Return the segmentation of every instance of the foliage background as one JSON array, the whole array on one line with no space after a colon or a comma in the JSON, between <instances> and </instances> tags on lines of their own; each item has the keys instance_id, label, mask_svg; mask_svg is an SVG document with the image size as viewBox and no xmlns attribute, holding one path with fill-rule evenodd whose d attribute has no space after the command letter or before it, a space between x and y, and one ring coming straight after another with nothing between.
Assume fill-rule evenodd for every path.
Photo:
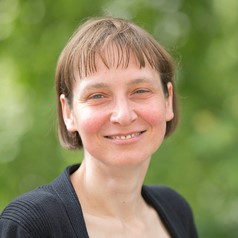
<instances>
[{"instance_id":1,"label":"foliage background","mask_svg":"<svg viewBox=\"0 0 238 238\"><path fill-rule=\"evenodd\" d=\"M184 195L191 205L193 209L200 236L208 238L237 237L238 229L238 175L237 171L238 113L237 107L238 101L237 79L238 69L238 0L202 0L198 1L172 0L101 0L95 1L87 0L0 0L0 161L0 211L15 197L36 187L49 182L59 174L67 165L80 161L83 153L65 151L59 145L56 134L56 127L54 81L54 72L58 55L72 33L82 20L90 16L111 15L131 19L151 32L173 55L177 63L177 87L180 93L181 121L179 128L172 138L168 138L154 157L145 183L161 183L172 187Z\"/></svg>"}]
</instances>

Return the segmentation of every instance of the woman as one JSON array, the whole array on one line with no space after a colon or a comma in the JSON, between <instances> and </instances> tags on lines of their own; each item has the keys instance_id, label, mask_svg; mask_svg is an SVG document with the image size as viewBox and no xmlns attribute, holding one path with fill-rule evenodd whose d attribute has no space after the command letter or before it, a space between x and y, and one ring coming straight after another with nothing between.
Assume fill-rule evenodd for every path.
<instances>
[{"instance_id":1,"label":"woman","mask_svg":"<svg viewBox=\"0 0 238 238\"><path fill-rule=\"evenodd\" d=\"M68 167L56 180L51 183L19 197L8 206L2 213L0 223L0 231L1 237L88 237L92 238L109 237L158 237L162 238L173 237L192 238L197 236L190 207L184 199L174 191L166 187L158 186L144 186L143 182L153 153L159 148L165 137L169 135L175 130L178 117L173 79L174 75L173 66L169 55L152 36L136 25L125 20L111 17L93 18L85 23L75 32L60 55L56 72L56 84L58 107L59 135L61 143L67 148L72 149L83 148L84 156L82 164Z\"/></svg>"}]
</instances>

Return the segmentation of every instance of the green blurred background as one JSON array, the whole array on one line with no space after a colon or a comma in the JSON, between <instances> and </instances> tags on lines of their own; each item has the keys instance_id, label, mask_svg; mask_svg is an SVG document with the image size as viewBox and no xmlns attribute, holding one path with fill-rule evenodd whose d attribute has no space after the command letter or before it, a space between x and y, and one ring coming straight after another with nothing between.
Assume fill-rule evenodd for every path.
<instances>
[{"instance_id":1,"label":"green blurred background","mask_svg":"<svg viewBox=\"0 0 238 238\"><path fill-rule=\"evenodd\" d=\"M45 0L0 0L0 211L15 197L38 186L49 182L54 178L68 165L80 161L82 157L82 152L72 152L61 149L56 134L56 119L54 81L55 66L60 52L75 29L83 19L91 16L108 15L123 17L132 20L152 33L169 51L177 61L177 86L179 93L181 112L181 120L179 128L173 136L167 139L159 151L154 156L145 183L165 184L179 191L190 203L193 209L200 236L208 238L237 237L238 231L238 110L238 76L238 0L201 0L197 1L173 0L62 0L55 1Z\"/></svg>"}]
</instances>

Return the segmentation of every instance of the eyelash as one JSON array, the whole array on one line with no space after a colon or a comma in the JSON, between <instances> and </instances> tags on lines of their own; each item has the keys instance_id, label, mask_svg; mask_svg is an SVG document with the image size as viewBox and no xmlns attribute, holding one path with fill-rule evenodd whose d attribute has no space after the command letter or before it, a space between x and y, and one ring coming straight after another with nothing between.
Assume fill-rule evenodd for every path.
<instances>
[{"instance_id":1,"label":"eyelash","mask_svg":"<svg viewBox=\"0 0 238 238\"><path fill-rule=\"evenodd\" d=\"M97 100L105 98L105 95L102 93L96 93L91 95L87 98L90 100ZM133 91L132 94L144 94L149 92L149 90L147 89L137 89Z\"/></svg>"},{"instance_id":2,"label":"eyelash","mask_svg":"<svg viewBox=\"0 0 238 238\"><path fill-rule=\"evenodd\" d=\"M95 94L93 95L92 95L88 98L91 99L99 99L104 98L104 95L102 94Z\"/></svg>"},{"instance_id":3,"label":"eyelash","mask_svg":"<svg viewBox=\"0 0 238 238\"><path fill-rule=\"evenodd\" d=\"M139 94L149 93L148 92L150 91L147 89L138 89L134 91L134 93Z\"/></svg>"}]
</instances>

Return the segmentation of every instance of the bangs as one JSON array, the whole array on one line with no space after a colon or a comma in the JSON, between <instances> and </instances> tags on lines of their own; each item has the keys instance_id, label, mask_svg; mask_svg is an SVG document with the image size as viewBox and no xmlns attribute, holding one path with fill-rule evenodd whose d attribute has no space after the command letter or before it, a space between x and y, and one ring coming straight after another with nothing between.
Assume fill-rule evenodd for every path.
<instances>
[{"instance_id":1,"label":"bangs","mask_svg":"<svg viewBox=\"0 0 238 238\"><path fill-rule=\"evenodd\" d=\"M97 72L97 60L100 59L108 69L114 67L119 68L117 67L127 68L132 57L137 61L139 68L144 67L147 63L153 68L157 70L162 73L161 65L160 61L163 56L159 49L153 41L152 39L148 39L148 36L144 37L136 31L132 27L124 26L116 26L114 25L105 32L105 28L102 33L97 27L97 32L93 33L100 36L92 38L88 37L87 39L87 33L81 40L82 44L81 44L75 49L71 59L73 70L79 78L83 78ZM143 36L147 33L143 32Z\"/></svg>"}]
</instances>

